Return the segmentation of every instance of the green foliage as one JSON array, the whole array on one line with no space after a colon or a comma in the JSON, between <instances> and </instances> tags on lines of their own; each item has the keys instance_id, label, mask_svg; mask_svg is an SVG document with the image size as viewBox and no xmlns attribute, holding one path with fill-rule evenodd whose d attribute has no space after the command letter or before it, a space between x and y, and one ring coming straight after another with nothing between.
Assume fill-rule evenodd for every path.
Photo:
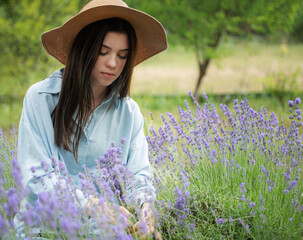
<instances>
[{"instance_id":1,"label":"green foliage","mask_svg":"<svg viewBox=\"0 0 303 240\"><path fill-rule=\"evenodd\" d=\"M127 3L134 8L138 8L149 13L154 16L162 22L168 33L171 43L181 43L205 54L205 57L212 57L206 50L212 47L218 34L245 35L248 33L264 34L280 30L287 32L291 29L298 10L300 1L296 0L291 1L283 0L268 1L260 0L256 1L244 0L240 1L232 0L225 1L221 0L210 1L202 0L173 0L156 0L152 1L142 0L128 0Z\"/></svg>"},{"instance_id":2,"label":"green foliage","mask_svg":"<svg viewBox=\"0 0 303 240\"><path fill-rule=\"evenodd\" d=\"M39 70L48 70L49 66L48 63L54 67L55 61L50 61L50 57L44 52L40 39L40 35L44 32L60 25L72 15L76 13L84 3L88 2L88 0L55 0L51 1L29 0L13 1L1 1L0 6L0 64L1 84L6 85L13 80L15 88L0 88L0 95L9 95L13 92L16 94L21 93L23 87L29 84L29 80L31 75Z\"/></svg>"},{"instance_id":3,"label":"green foliage","mask_svg":"<svg viewBox=\"0 0 303 240\"><path fill-rule=\"evenodd\" d=\"M302 2L300 7L300 11L299 9L298 14L294 20L294 25L293 29L291 33L291 37L295 40L301 42L303 42L303 2Z\"/></svg>"}]
</instances>

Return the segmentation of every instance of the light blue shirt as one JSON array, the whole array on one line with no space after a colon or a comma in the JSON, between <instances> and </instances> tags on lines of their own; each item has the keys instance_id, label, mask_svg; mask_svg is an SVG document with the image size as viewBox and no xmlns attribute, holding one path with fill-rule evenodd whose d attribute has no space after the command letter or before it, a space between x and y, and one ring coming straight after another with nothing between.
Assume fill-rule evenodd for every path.
<instances>
[{"instance_id":1,"label":"light blue shirt","mask_svg":"<svg viewBox=\"0 0 303 240\"><path fill-rule=\"evenodd\" d=\"M51 163L51 157L64 161L67 168L68 172L73 179L77 179L78 174L83 171L82 166L84 163L88 169L92 171L95 169L95 160L102 156L105 151L110 148L113 142L116 147L120 146L122 137L126 137L126 141L123 146L122 157L122 161L126 166L135 176L135 188L128 194L130 198L137 198L133 200L140 205L149 198L154 198L155 191L150 182L151 170L148 158L148 145L143 130L143 118L139 108L135 101L128 97L121 99L117 97L113 106L107 111L112 98L112 93L94 111L91 115L79 144L78 155L78 163L76 162L72 153L63 150L55 145L54 140L54 132L51 114L57 103L61 89L62 77L62 69L53 73L46 79L31 86L26 94L21 118L19 126L18 149L18 160L23 176L23 184L30 189L27 201L33 204L37 199L37 194L43 190L45 190L41 184L34 183L33 173L30 171L33 165L36 169L35 176L42 177L49 191L54 191L54 179L46 176L54 170ZM80 204L83 208L88 200L78 187L77 194L80 200ZM41 160L47 161L48 172L44 171L41 166Z\"/></svg>"}]
</instances>

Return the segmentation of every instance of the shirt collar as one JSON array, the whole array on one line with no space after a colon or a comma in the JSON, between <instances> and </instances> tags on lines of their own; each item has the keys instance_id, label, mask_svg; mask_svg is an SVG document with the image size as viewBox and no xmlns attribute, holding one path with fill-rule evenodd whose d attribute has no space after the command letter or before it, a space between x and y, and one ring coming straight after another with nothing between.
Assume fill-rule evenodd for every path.
<instances>
[{"instance_id":1,"label":"shirt collar","mask_svg":"<svg viewBox=\"0 0 303 240\"><path fill-rule=\"evenodd\" d=\"M109 94L102 102L98 107L102 105L109 104L110 104L113 99L115 94L117 90L116 89L112 89L112 90ZM120 102L120 95L118 94L115 100L115 103L114 103L116 110L119 106Z\"/></svg>"},{"instance_id":2,"label":"shirt collar","mask_svg":"<svg viewBox=\"0 0 303 240\"><path fill-rule=\"evenodd\" d=\"M63 69L64 68L60 69L51 74L48 78L44 80L39 90L39 93L45 93L56 94L60 93L61 89L62 81Z\"/></svg>"}]
</instances>

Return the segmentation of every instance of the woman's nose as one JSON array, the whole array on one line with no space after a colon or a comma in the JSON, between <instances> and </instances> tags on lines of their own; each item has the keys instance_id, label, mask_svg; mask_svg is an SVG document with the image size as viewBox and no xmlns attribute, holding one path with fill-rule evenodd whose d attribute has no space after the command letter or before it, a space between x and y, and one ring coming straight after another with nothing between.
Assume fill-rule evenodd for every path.
<instances>
[{"instance_id":1,"label":"woman's nose","mask_svg":"<svg viewBox=\"0 0 303 240\"><path fill-rule=\"evenodd\" d=\"M117 63L116 62L116 57L114 56L109 56L109 57L106 62L107 67L111 68L115 68Z\"/></svg>"}]
</instances>

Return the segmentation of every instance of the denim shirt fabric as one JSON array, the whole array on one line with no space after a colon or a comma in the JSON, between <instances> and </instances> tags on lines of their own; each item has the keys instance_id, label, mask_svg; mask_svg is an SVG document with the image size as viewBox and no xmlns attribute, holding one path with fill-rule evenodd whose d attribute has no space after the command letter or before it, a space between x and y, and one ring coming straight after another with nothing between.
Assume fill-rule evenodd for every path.
<instances>
[{"instance_id":1,"label":"denim shirt fabric","mask_svg":"<svg viewBox=\"0 0 303 240\"><path fill-rule=\"evenodd\" d=\"M120 146L122 137L126 137L126 141L123 146L122 157L122 161L126 166L135 176L135 188L127 195L140 205L148 199L155 197L155 191L150 182L151 170L148 158L148 145L143 130L143 118L138 106L130 97L121 99L117 97L112 107L107 111L112 98L112 94L99 105L91 115L83 134L79 144L78 155L78 163L76 162L72 153L63 150L55 145L54 140L54 132L51 114L58 101L61 88L63 68L53 73L46 79L31 86L26 94L21 118L19 126L18 149L18 160L23 176L23 183L29 190L27 201L34 204L37 199L37 194L46 188L50 191L55 191L54 183L59 180L53 177L49 179L48 175L54 172L50 158L53 158L64 161L68 172L73 179L77 179L78 173L82 171L82 165L85 164L88 170L93 171L95 167L95 160L102 156L105 151L110 148L113 142L116 147ZM76 191L81 207L85 206L88 200L79 187ZM35 175L39 178L43 178L45 186L39 183L34 183L33 174L30 167L36 167ZM47 173L41 166L41 160L46 161L48 169Z\"/></svg>"}]
</instances>

